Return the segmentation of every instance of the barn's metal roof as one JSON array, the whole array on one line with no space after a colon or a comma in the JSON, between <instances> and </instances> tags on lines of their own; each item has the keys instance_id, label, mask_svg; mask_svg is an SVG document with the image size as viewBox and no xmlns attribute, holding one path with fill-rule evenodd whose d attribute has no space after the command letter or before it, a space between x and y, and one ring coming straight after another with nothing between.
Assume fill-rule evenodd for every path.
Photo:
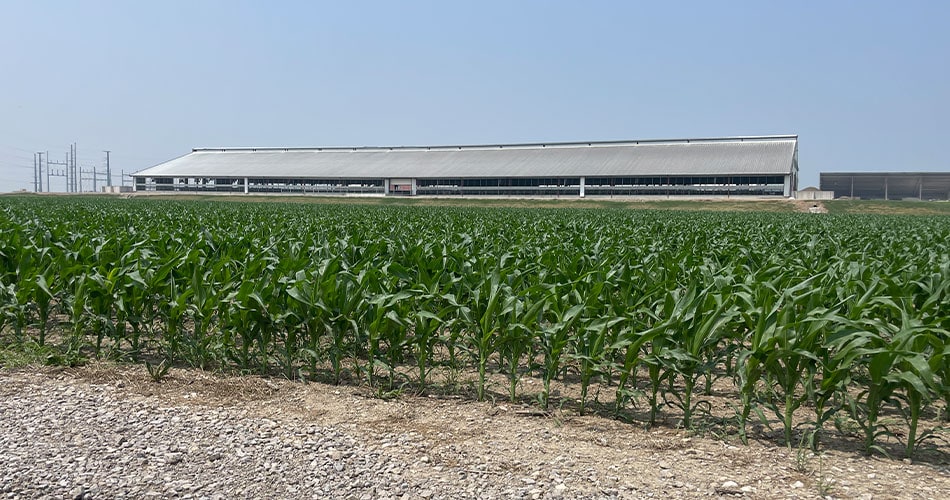
<instances>
[{"instance_id":1,"label":"barn's metal roof","mask_svg":"<svg viewBox=\"0 0 950 500\"><path fill-rule=\"evenodd\" d=\"M592 176L699 175L786 175L792 171L796 160L797 136L761 136L751 137L563 143L491 145L324 148L196 148L191 153L135 173L136 177L255 177L278 178L397 178L562 177Z\"/></svg>"}]
</instances>

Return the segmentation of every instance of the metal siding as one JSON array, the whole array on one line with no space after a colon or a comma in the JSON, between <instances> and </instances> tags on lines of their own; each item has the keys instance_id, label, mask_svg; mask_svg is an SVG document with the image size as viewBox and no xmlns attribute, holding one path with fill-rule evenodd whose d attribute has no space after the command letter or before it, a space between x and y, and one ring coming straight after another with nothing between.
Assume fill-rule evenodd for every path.
<instances>
[{"instance_id":1,"label":"metal siding","mask_svg":"<svg viewBox=\"0 0 950 500\"><path fill-rule=\"evenodd\" d=\"M394 177L427 178L630 176L665 175L790 175L797 140L793 138L771 140L684 142L661 144L588 144L517 147L472 147L420 149L411 148L322 149L199 150L136 173L137 177L257 177L280 178L390 178Z\"/></svg>"},{"instance_id":2,"label":"metal siding","mask_svg":"<svg viewBox=\"0 0 950 500\"><path fill-rule=\"evenodd\" d=\"M913 198L950 200L950 172L824 172L820 173L820 189L835 192L835 197L844 197L853 196L858 198L877 199L890 198L888 199Z\"/></svg>"}]
</instances>

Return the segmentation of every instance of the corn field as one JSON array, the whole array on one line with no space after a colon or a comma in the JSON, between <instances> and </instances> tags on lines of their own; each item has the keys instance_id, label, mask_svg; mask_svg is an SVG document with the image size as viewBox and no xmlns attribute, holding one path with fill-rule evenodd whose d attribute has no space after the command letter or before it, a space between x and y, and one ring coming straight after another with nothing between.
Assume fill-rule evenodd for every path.
<instances>
[{"instance_id":1,"label":"corn field","mask_svg":"<svg viewBox=\"0 0 950 500\"><path fill-rule=\"evenodd\" d=\"M748 427L772 421L789 447L804 441L817 450L824 432L847 421L853 437L869 453L898 445L908 457L940 434L950 415L950 217L926 217L596 210L216 203L144 200L7 198L0 199L0 344L47 349L50 363L75 364L92 357L132 360L160 360L202 368L361 384L380 389L434 390L436 374L469 373L472 397L532 400L542 408L568 403L579 410L635 415L647 424L674 417L687 429L708 418L712 384L732 387L735 430L745 440ZM552 392L552 382L575 380L580 396L565 402ZM539 390L525 390L526 376L541 381Z\"/></svg>"}]
</instances>

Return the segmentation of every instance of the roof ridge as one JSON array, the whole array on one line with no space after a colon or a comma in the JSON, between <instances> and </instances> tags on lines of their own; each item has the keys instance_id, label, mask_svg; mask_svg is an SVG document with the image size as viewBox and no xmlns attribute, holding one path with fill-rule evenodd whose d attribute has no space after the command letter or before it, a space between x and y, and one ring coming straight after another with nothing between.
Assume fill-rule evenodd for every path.
<instances>
[{"instance_id":1,"label":"roof ridge","mask_svg":"<svg viewBox=\"0 0 950 500\"><path fill-rule=\"evenodd\" d=\"M335 151L430 151L516 149L539 149L548 147L555 148L620 146L655 145L675 145L690 144L758 142L787 141L797 141L798 135L764 135L762 136L744 136L666 139L644 139L600 141L553 142L493 144L441 145L415 146L348 146L312 147L275 147L271 146L257 147L197 147L192 149L193 152L216 152L239 151L247 152L266 151L305 151L312 152Z\"/></svg>"}]
</instances>

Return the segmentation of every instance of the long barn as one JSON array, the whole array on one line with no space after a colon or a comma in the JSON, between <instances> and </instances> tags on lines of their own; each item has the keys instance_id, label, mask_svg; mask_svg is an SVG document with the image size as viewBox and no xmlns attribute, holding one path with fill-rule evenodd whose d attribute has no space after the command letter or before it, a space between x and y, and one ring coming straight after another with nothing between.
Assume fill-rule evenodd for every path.
<instances>
[{"instance_id":1,"label":"long barn","mask_svg":"<svg viewBox=\"0 0 950 500\"><path fill-rule=\"evenodd\" d=\"M448 146L432 146L293 148L253 147L225 148L196 148L190 153L133 174L135 192L193 192L351 194L398 196L450 196L454 195L537 196L713 195L792 196L798 183L798 138L794 135L719 138Z\"/></svg>"}]
</instances>

